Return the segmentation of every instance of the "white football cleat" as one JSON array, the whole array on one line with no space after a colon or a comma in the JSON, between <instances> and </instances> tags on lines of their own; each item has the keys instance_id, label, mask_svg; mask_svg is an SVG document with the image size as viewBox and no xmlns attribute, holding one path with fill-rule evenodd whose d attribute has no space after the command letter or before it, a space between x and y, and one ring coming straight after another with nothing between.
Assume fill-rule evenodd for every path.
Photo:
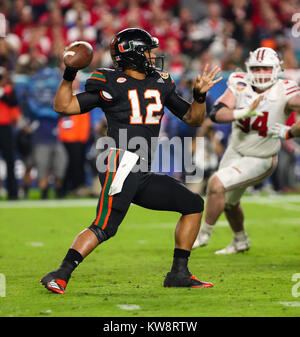
<instances>
[{"instance_id":1,"label":"white football cleat","mask_svg":"<svg viewBox=\"0 0 300 337\"><path fill-rule=\"evenodd\" d=\"M235 254L237 253L246 251L250 249L250 242L248 238L247 238L244 240L238 240L234 238L232 242L226 247L225 248L215 252L215 254L220 255L231 254Z\"/></svg>"},{"instance_id":2,"label":"white football cleat","mask_svg":"<svg viewBox=\"0 0 300 337\"><path fill-rule=\"evenodd\" d=\"M201 227L197 237L192 247L192 249L199 247L207 246L210 241L212 234L214 226L207 225L205 222Z\"/></svg>"},{"instance_id":3,"label":"white football cleat","mask_svg":"<svg viewBox=\"0 0 300 337\"><path fill-rule=\"evenodd\" d=\"M205 233L200 233L200 231L192 247L192 249L199 247L201 247L207 245L209 243L211 236L211 234Z\"/></svg>"}]
</instances>

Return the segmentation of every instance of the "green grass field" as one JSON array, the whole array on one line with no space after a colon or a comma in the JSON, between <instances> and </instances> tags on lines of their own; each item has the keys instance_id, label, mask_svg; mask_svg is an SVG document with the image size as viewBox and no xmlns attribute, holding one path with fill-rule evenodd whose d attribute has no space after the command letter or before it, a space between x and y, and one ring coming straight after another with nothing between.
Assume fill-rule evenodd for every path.
<instances>
[{"instance_id":1,"label":"green grass field","mask_svg":"<svg viewBox=\"0 0 300 337\"><path fill-rule=\"evenodd\" d=\"M80 266L74 273L68 285L66 295L52 294L39 284L39 280L47 272L57 268L76 234L90 224L94 217L97 200L87 200L39 201L0 203L0 273L6 276L6 290L5 297L0 297L0 317L55 317L59 316L94 317L239 317L300 316L300 298L292 295L292 288L297 289L296 282L291 280L293 275L300 272L300 196L269 197L245 197L243 204L246 217L246 228L251 240L251 248L248 252L229 256L215 256L214 251L222 248L228 244L232 238L230 229L223 216L218 223L210 245L194 250L191 255L189 266L192 273L202 280L214 283L214 287L206 289L167 289L162 286L163 280L171 265L174 241L174 229L179 215L175 213L151 211L132 205L116 236L98 247ZM300 296L300 283L298 292Z\"/></svg>"}]
</instances>

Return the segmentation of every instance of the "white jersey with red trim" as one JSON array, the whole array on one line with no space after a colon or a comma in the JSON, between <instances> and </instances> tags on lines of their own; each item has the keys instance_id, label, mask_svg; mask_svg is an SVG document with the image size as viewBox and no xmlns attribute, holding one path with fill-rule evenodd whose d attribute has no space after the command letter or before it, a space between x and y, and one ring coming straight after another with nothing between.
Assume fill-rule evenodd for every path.
<instances>
[{"instance_id":1,"label":"white jersey with red trim","mask_svg":"<svg viewBox=\"0 0 300 337\"><path fill-rule=\"evenodd\" d=\"M236 99L235 109L249 107L259 95L263 95L263 99L256 110L262 112L264 116L256 116L234 121L232 124L232 132L230 140L230 145L238 152L245 156L264 157L270 157L277 153L280 149L281 144L280 140L272 138L268 134L268 130L270 126L276 123L285 124L288 116L285 113L285 108L287 103L290 98L300 93L300 89L296 82L292 80L287 80L280 79L273 85L262 93L258 94L250 84L246 73L240 72L235 72L230 75L227 83L228 87L233 93Z\"/></svg>"}]
</instances>

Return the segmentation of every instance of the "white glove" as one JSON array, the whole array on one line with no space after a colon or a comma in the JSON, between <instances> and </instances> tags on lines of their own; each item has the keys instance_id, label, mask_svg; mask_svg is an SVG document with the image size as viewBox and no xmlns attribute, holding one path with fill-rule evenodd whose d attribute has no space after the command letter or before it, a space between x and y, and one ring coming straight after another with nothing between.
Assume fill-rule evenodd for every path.
<instances>
[{"instance_id":1,"label":"white glove","mask_svg":"<svg viewBox=\"0 0 300 337\"><path fill-rule=\"evenodd\" d=\"M252 110L248 107L246 108L238 109L234 109L233 112L234 119L237 120L246 118L254 116L264 116L263 112L255 111L257 110Z\"/></svg>"},{"instance_id":2,"label":"white glove","mask_svg":"<svg viewBox=\"0 0 300 337\"><path fill-rule=\"evenodd\" d=\"M291 128L290 126L287 126L283 124L277 123L276 124L271 126L269 129L268 134L272 136L272 138L278 139L282 139L285 140L289 138L288 133Z\"/></svg>"}]
</instances>

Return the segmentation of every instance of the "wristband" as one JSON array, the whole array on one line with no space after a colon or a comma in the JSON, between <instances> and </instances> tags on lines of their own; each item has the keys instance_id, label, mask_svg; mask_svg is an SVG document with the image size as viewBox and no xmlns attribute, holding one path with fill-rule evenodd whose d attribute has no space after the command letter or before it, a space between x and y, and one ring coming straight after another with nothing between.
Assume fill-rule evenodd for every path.
<instances>
[{"instance_id":1,"label":"wristband","mask_svg":"<svg viewBox=\"0 0 300 337\"><path fill-rule=\"evenodd\" d=\"M291 131L291 127L286 134L286 139L289 139L294 137L294 136Z\"/></svg>"},{"instance_id":2,"label":"wristband","mask_svg":"<svg viewBox=\"0 0 300 337\"><path fill-rule=\"evenodd\" d=\"M77 69L73 68L67 66L65 69L63 76L63 79L67 81L71 81L70 82L74 81L75 78L78 71Z\"/></svg>"},{"instance_id":3,"label":"wristband","mask_svg":"<svg viewBox=\"0 0 300 337\"><path fill-rule=\"evenodd\" d=\"M204 93L200 93L200 91L199 91L194 88L193 91L193 97L196 102L200 103L200 104L205 102L206 98L206 92Z\"/></svg>"},{"instance_id":4,"label":"wristband","mask_svg":"<svg viewBox=\"0 0 300 337\"><path fill-rule=\"evenodd\" d=\"M234 109L233 112L233 116L235 120L237 120L245 118L245 117L248 113L249 112L249 108L243 108L241 109Z\"/></svg>"}]
</instances>

